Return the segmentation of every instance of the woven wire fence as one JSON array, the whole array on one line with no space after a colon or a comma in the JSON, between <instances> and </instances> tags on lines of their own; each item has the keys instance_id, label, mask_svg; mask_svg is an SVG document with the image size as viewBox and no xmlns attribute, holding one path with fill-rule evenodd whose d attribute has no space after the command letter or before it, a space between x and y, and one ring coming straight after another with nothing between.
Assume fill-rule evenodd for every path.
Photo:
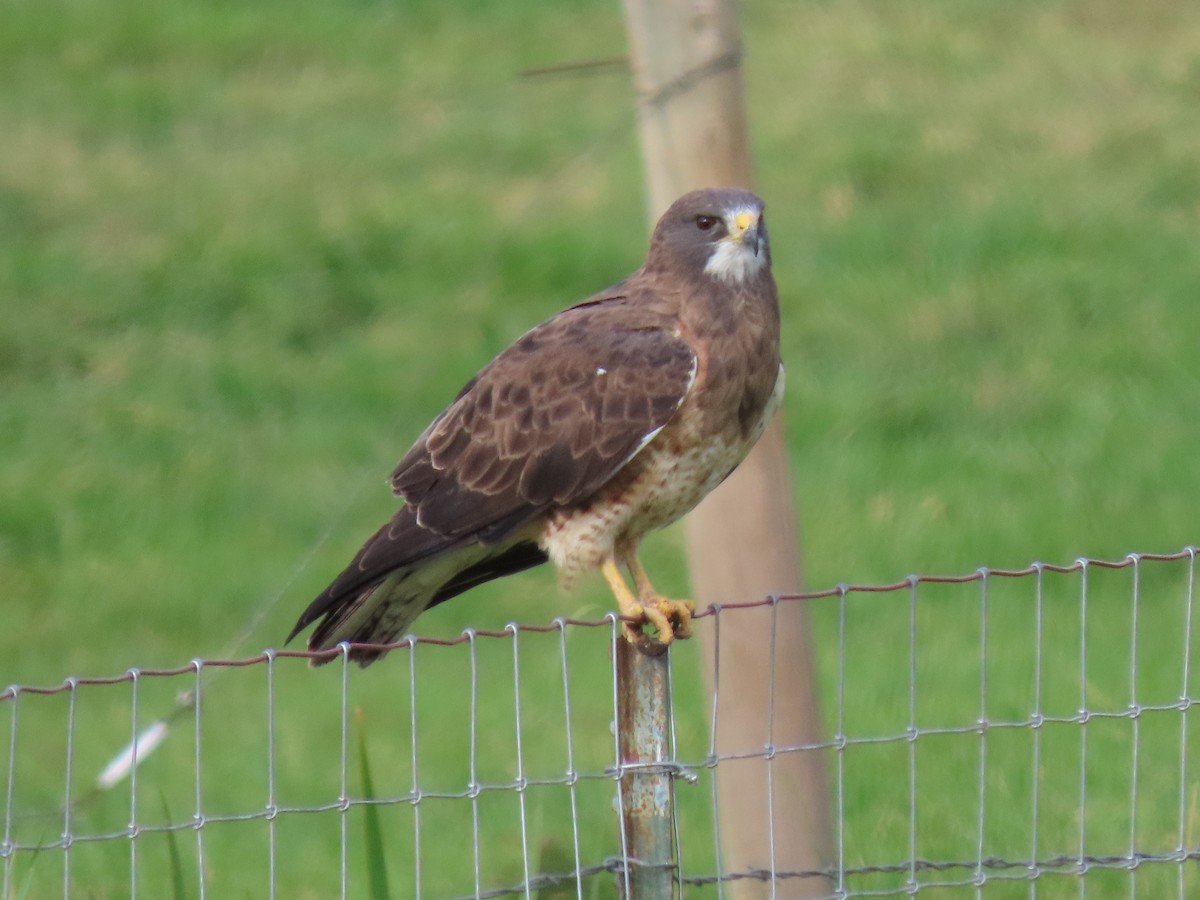
<instances>
[{"instance_id":1,"label":"woven wire fence","mask_svg":"<svg viewBox=\"0 0 1200 900\"><path fill-rule=\"evenodd\" d=\"M974 572L960 577L917 576L882 586L851 586L706 610L695 626L715 630L715 658L696 641L677 643L670 654L671 756L659 767L674 778L674 879L684 897L733 896L750 881L783 898L818 879L827 897L905 896L928 892L966 896L1197 897L1200 893L1200 734L1197 722L1196 548L1176 553ZM381 842L393 897L600 897L617 895L628 849L621 835L617 783L626 770L615 731L617 620L607 620L467 631L452 641L408 638L366 672L347 664L342 648L323 669L309 668L309 653L274 650L243 660L197 660L170 671L130 670L110 678L71 677L51 687L13 685L0 693L3 786L2 897L377 897L366 846ZM737 665L720 641L722 621L774 614L793 603L806 605L816 657L823 739L795 746L771 743L771 722L733 748L715 744L721 666ZM764 777L787 754L818 754L828 775L832 857L821 871L731 870L721 862L716 783L730 763L761 765ZM776 779L768 810L809 802Z\"/></svg>"}]
</instances>

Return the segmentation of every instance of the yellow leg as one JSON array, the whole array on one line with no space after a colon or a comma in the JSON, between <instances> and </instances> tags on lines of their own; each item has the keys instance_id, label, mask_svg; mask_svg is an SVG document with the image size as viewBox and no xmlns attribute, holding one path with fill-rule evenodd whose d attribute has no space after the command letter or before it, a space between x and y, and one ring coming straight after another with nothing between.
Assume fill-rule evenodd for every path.
<instances>
[{"instance_id":1,"label":"yellow leg","mask_svg":"<svg viewBox=\"0 0 1200 900\"><path fill-rule=\"evenodd\" d=\"M642 638L641 623L645 621L652 621L662 634L662 626L652 618L650 612L629 589L614 559L609 558L602 564L601 571L617 601L621 615L635 621L624 621L625 636L632 642L636 643ZM658 615L671 630L663 615L655 610Z\"/></svg>"},{"instance_id":2,"label":"yellow leg","mask_svg":"<svg viewBox=\"0 0 1200 900\"><path fill-rule=\"evenodd\" d=\"M632 575L645 616L658 630L660 642L667 645L674 637L687 638L691 636L690 621L695 608L694 603L688 600L675 600L664 597L656 591L636 555L636 550L630 549L620 554L622 562Z\"/></svg>"}]
</instances>

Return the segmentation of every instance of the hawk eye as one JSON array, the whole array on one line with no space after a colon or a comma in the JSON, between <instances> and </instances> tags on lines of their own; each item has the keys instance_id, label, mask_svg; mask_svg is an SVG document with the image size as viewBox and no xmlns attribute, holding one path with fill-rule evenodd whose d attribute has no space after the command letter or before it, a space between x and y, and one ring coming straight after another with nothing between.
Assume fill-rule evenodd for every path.
<instances>
[{"instance_id":1,"label":"hawk eye","mask_svg":"<svg viewBox=\"0 0 1200 900\"><path fill-rule=\"evenodd\" d=\"M696 217L695 222L698 228L702 231L708 231L717 225L719 219L713 216L705 215L700 215Z\"/></svg>"}]
</instances>

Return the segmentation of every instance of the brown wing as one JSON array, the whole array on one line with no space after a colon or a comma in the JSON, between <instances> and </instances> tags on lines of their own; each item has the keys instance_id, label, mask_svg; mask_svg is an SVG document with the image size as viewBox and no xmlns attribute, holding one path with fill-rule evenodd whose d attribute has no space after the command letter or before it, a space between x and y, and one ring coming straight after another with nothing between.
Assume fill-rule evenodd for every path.
<instances>
[{"instance_id":1,"label":"brown wing","mask_svg":"<svg viewBox=\"0 0 1200 900\"><path fill-rule=\"evenodd\" d=\"M392 473L393 488L415 512L419 525L446 538L470 535L487 544L501 539L548 507L583 501L610 479L675 414L695 377L696 358L691 346L660 324L645 320L618 296L594 301L566 310L531 331L502 353L464 387L456 399L427 429Z\"/></svg>"},{"instance_id":2,"label":"brown wing","mask_svg":"<svg viewBox=\"0 0 1200 900\"><path fill-rule=\"evenodd\" d=\"M420 437L392 474L393 488L407 503L360 550L350 565L308 607L293 630L292 637L317 618L337 610L395 571L424 565L473 544L495 545L497 552L451 578L429 600L434 604L491 578L543 562L545 557L535 544L523 541L504 548L505 539L553 505L582 502L614 476L668 421L684 400L695 376L696 356L689 345L670 331L668 322L652 320L624 304L624 296L604 295L567 310L532 330L480 372ZM341 620L333 615L313 638L316 646Z\"/></svg>"}]
</instances>

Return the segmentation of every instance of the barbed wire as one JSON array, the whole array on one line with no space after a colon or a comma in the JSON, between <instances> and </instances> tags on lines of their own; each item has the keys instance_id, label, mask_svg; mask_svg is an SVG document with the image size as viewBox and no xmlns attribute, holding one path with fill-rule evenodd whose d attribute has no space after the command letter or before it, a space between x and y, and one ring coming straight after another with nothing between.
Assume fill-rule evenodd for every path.
<instances>
[{"instance_id":1,"label":"barbed wire","mask_svg":"<svg viewBox=\"0 0 1200 900\"><path fill-rule=\"evenodd\" d=\"M1139 853L1132 855L1086 856L1082 857L1061 855L1038 860L1015 860L991 857L978 861L973 860L941 861L921 859L892 864L849 867L841 872L830 869L792 871L755 869L716 876L688 876L677 879L681 886L697 887L746 881L764 882L806 879L835 880L838 875L855 876L933 872L970 871L973 877L957 882L906 882L895 889L854 896L881 896L897 894L911 894L922 887L981 886L990 880L1033 880L1046 875L1083 875L1092 869L1133 870L1144 864L1200 861L1200 849L1186 850L1164 853ZM578 872L540 874L524 883L471 895L486 900L562 886L576 880L577 875L588 878L606 874L617 876L628 866L639 867L640 861L611 857L600 864L585 867ZM1019 871L1018 875L998 875L993 873ZM833 892L828 897L837 898L840 894Z\"/></svg>"}]
</instances>

